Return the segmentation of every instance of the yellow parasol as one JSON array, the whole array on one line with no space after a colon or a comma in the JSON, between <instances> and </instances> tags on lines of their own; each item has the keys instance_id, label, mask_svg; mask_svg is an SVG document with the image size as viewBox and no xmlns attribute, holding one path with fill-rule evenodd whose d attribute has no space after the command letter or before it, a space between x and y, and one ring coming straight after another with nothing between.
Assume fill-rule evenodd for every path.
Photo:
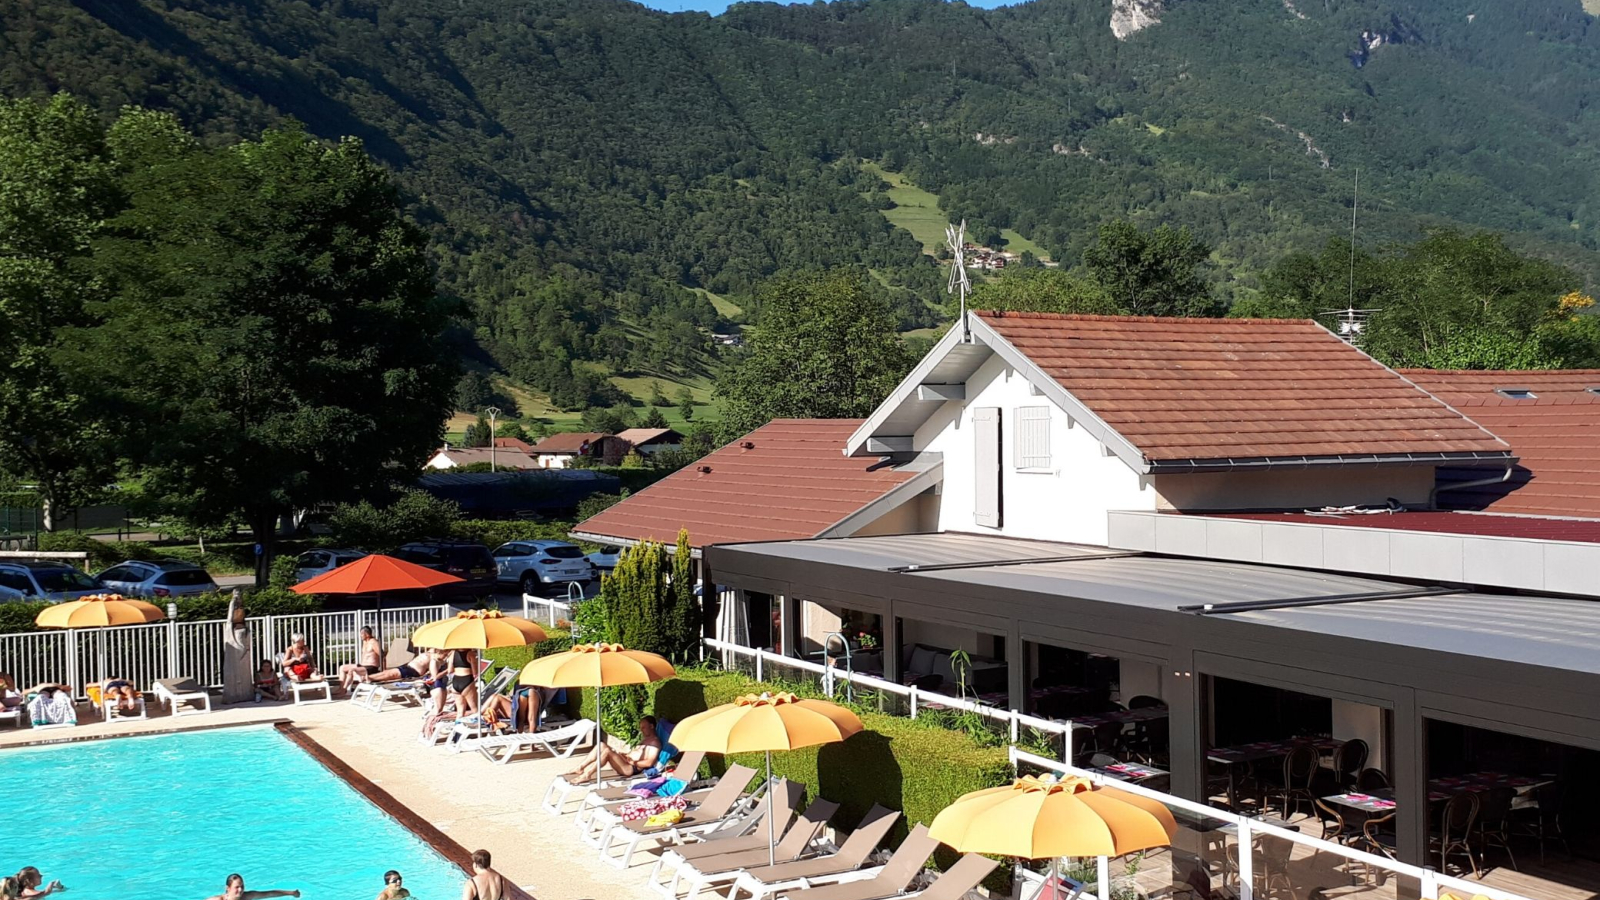
<instances>
[{"instance_id":1,"label":"yellow parasol","mask_svg":"<svg viewBox=\"0 0 1600 900\"><path fill-rule=\"evenodd\" d=\"M676 673L670 662L657 654L629 649L620 644L595 643L577 645L571 650L536 659L524 668L518 680L519 684L543 687L570 688L594 687L596 691L596 786L600 784L601 750L603 739L600 711L600 691L601 687L648 683L674 677Z\"/></svg>"},{"instance_id":2,"label":"yellow parasol","mask_svg":"<svg viewBox=\"0 0 1600 900\"><path fill-rule=\"evenodd\" d=\"M1112 857L1169 844L1178 827L1170 811L1159 802L1111 788L1098 787L1086 779L1071 777L1060 780L1030 777L1019 778L1011 785L975 791L964 795L938 814L929 829L929 835L959 851L997 854L1032 859L1051 859L1052 892L1058 890L1055 863L1060 856L1093 856Z\"/></svg>"},{"instance_id":3,"label":"yellow parasol","mask_svg":"<svg viewBox=\"0 0 1600 900\"><path fill-rule=\"evenodd\" d=\"M36 624L41 627L56 628L90 628L151 623L165 618L165 613L160 607L144 601L125 598L118 594L95 594L49 606L36 616Z\"/></svg>"},{"instance_id":4,"label":"yellow parasol","mask_svg":"<svg viewBox=\"0 0 1600 900\"><path fill-rule=\"evenodd\" d=\"M719 753L762 752L766 753L769 842L769 864L775 864L775 816L772 808L776 791L772 786L771 756L773 752L842 741L863 730L863 724L853 712L829 701L797 698L794 694L781 692L745 695L734 701L688 717L678 724L672 734L672 743L681 749Z\"/></svg>"},{"instance_id":5,"label":"yellow parasol","mask_svg":"<svg viewBox=\"0 0 1600 900\"><path fill-rule=\"evenodd\" d=\"M495 609L465 610L450 618L426 624L416 629L410 640L415 646L433 649L463 650L472 649L479 650L502 647L521 646L546 640L547 634L539 625L521 617L507 616Z\"/></svg>"},{"instance_id":6,"label":"yellow parasol","mask_svg":"<svg viewBox=\"0 0 1600 900\"><path fill-rule=\"evenodd\" d=\"M145 601L127 598L114 592L84 596L80 598L51 605L39 613L35 621L39 627L69 629L100 628L151 623L165 618L165 613L160 607ZM99 680L106 678L104 641L97 641Z\"/></svg>"}]
</instances>

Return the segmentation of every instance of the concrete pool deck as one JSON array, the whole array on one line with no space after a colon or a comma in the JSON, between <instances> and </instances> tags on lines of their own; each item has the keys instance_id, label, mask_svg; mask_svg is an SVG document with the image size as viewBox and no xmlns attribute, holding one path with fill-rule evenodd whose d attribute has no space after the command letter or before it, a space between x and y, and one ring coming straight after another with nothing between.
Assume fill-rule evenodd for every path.
<instances>
[{"instance_id":1,"label":"concrete pool deck","mask_svg":"<svg viewBox=\"0 0 1600 900\"><path fill-rule=\"evenodd\" d=\"M287 721L466 849L489 849L496 868L512 882L542 900L604 900L646 896L645 880L655 855L640 852L632 869L622 871L600 861L596 848L581 842L571 814L552 818L538 806L551 779L577 766L578 760L521 757L507 765L496 765L477 753L452 753L440 746L422 746L416 740L422 717L417 710L392 707L377 714L338 699L333 703L300 705L270 702L216 707L214 714L168 717L151 702L149 720L102 722L80 703L81 724L74 728L42 730L0 727L0 747L51 741L127 735L214 726Z\"/></svg>"}]
</instances>

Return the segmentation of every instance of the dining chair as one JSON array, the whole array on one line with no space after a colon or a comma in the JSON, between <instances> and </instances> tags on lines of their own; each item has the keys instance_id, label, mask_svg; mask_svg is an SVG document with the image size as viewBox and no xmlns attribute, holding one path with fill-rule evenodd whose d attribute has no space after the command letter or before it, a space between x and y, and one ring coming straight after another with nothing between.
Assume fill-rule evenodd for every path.
<instances>
[{"instance_id":1,"label":"dining chair","mask_svg":"<svg viewBox=\"0 0 1600 900\"><path fill-rule=\"evenodd\" d=\"M1392 859L1396 859L1397 836L1395 820L1397 813L1392 811L1385 815L1369 819L1362 827L1360 843L1373 852L1386 856Z\"/></svg>"},{"instance_id":2,"label":"dining chair","mask_svg":"<svg viewBox=\"0 0 1600 900\"><path fill-rule=\"evenodd\" d=\"M1370 793L1377 791L1392 789L1392 784L1388 776L1382 770L1375 768L1364 768L1356 778L1356 789L1361 792Z\"/></svg>"},{"instance_id":3,"label":"dining chair","mask_svg":"<svg viewBox=\"0 0 1600 900\"><path fill-rule=\"evenodd\" d=\"M1322 840L1334 840L1339 843L1348 843L1355 837L1340 808L1319 798L1312 798L1313 813L1322 825Z\"/></svg>"},{"instance_id":4,"label":"dining chair","mask_svg":"<svg viewBox=\"0 0 1600 900\"><path fill-rule=\"evenodd\" d=\"M1470 791L1454 794L1445 804L1440 814L1439 832L1430 836L1431 849L1438 849L1439 871L1448 873L1448 860L1453 853L1459 853L1467 858L1474 876L1481 877L1481 870L1471 842L1480 804L1478 796Z\"/></svg>"},{"instance_id":5,"label":"dining chair","mask_svg":"<svg viewBox=\"0 0 1600 900\"><path fill-rule=\"evenodd\" d=\"M1302 801L1314 805L1316 798L1312 788L1319 766L1319 756L1316 748L1308 744L1296 744L1283 759L1282 784L1274 790L1280 800L1285 819L1290 818L1299 808Z\"/></svg>"},{"instance_id":6,"label":"dining chair","mask_svg":"<svg viewBox=\"0 0 1600 900\"><path fill-rule=\"evenodd\" d=\"M1148 695L1136 695L1128 701L1127 708L1130 710L1150 708L1162 708L1166 706L1165 702L1159 698Z\"/></svg>"},{"instance_id":7,"label":"dining chair","mask_svg":"<svg viewBox=\"0 0 1600 900\"><path fill-rule=\"evenodd\" d=\"M1562 805L1563 797L1559 784L1553 782L1530 790L1526 800L1520 804L1514 802L1511 817L1513 833L1530 838L1538 842L1541 866L1546 861L1545 844L1550 841L1559 842L1568 858L1572 855L1562 828Z\"/></svg>"},{"instance_id":8,"label":"dining chair","mask_svg":"<svg viewBox=\"0 0 1600 900\"><path fill-rule=\"evenodd\" d=\"M1476 836L1480 855L1486 860L1489 846L1494 845L1505 851L1514 870L1519 870L1509 842L1509 822L1512 805L1517 793L1514 788L1503 786L1489 789L1480 794Z\"/></svg>"},{"instance_id":9,"label":"dining chair","mask_svg":"<svg viewBox=\"0 0 1600 900\"><path fill-rule=\"evenodd\" d=\"M1370 751L1369 745L1363 740L1358 738L1345 741L1333 754L1331 773L1335 784L1340 790L1348 790L1355 785L1358 775L1366 764Z\"/></svg>"}]
</instances>

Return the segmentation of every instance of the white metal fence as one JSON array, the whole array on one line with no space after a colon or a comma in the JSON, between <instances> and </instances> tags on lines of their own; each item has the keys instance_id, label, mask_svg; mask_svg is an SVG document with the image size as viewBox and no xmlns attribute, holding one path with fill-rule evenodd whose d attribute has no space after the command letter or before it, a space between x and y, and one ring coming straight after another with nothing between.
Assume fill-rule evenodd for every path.
<instances>
[{"instance_id":1,"label":"white metal fence","mask_svg":"<svg viewBox=\"0 0 1600 900\"><path fill-rule=\"evenodd\" d=\"M585 599L582 587L576 583L569 583L567 592L563 598L553 598L523 593L522 598L522 617L535 621L543 620L552 627L562 620L571 621L572 611L575 605Z\"/></svg>"},{"instance_id":2,"label":"white metal fence","mask_svg":"<svg viewBox=\"0 0 1600 900\"><path fill-rule=\"evenodd\" d=\"M186 622L172 621L114 628L47 631L0 635L0 672L11 674L22 689L44 682L68 683L79 697L84 696L86 686L107 677L123 677L144 688L161 678L191 677L205 686L221 687L225 619ZM259 659L268 659L285 650L292 634L304 634L324 673L332 673L340 665L358 661L358 632L361 626L371 626L385 649L393 639L408 637L420 625L451 614L447 605L248 618L254 652Z\"/></svg>"},{"instance_id":3,"label":"white metal fence","mask_svg":"<svg viewBox=\"0 0 1600 900\"><path fill-rule=\"evenodd\" d=\"M738 671L760 680L810 684L832 698L848 694L890 713L915 718L953 710L979 717L1005 738L1012 765L1085 778L1154 799L1170 807L1181 826L1171 854L1176 878L1179 860L1195 860L1207 881L1218 880L1238 900L1284 896L1306 897L1347 895L1365 900L1400 900L1417 897L1433 900L1445 889L1464 897L1482 895L1495 900L1527 900L1519 896L1269 824L1071 766L1073 723L1043 719L966 699L957 698L755 648L706 639L707 655L720 654L723 668ZM1147 893L1137 885L1139 860L1116 860L1120 872L1113 876L1109 859L1086 860L1077 880L1094 886L1083 894L1102 900L1127 900ZM1029 736L1036 747L1040 735L1051 737L1051 756L1038 755L1022 745ZM1023 883L1042 884L1042 876L1024 874Z\"/></svg>"}]
</instances>

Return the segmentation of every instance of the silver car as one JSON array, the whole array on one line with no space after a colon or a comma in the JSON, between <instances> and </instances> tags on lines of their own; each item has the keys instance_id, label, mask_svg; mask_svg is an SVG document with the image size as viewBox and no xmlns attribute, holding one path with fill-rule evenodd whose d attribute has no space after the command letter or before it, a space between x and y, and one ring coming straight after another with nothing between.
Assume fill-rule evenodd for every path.
<instances>
[{"instance_id":1,"label":"silver car","mask_svg":"<svg viewBox=\"0 0 1600 900\"><path fill-rule=\"evenodd\" d=\"M94 576L104 589L130 597L147 598L165 598L218 591L218 587L206 570L192 564L173 560L159 561L127 561L108 568Z\"/></svg>"},{"instance_id":2,"label":"silver car","mask_svg":"<svg viewBox=\"0 0 1600 900\"><path fill-rule=\"evenodd\" d=\"M102 588L92 577L69 565L57 562L26 560L7 560L0 563L0 602L37 598L53 600L68 600L99 592Z\"/></svg>"},{"instance_id":3,"label":"silver car","mask_svg":"<svg viewBox=\"0 0 1600 900\"><path fill-rule=\"evenodd\" d=\"M523 593L538 595L542 590L551 589L565 590L568 583L586 584L596 578L596 571L579 546L564 542L549 540L510 541L493 550L498 584L517 584Z\"/></svg>"},{"instance_id":4,"label":"silver car","mask_svg":"<svg viewBox=\"0 0 1600 900\"><path fill-rule=\"evenodd\" d=\"M303 552L297 558L297 583L321 575L370 555L367 551L347 549L319 549Z\"/></svg>"}]
</instances>

